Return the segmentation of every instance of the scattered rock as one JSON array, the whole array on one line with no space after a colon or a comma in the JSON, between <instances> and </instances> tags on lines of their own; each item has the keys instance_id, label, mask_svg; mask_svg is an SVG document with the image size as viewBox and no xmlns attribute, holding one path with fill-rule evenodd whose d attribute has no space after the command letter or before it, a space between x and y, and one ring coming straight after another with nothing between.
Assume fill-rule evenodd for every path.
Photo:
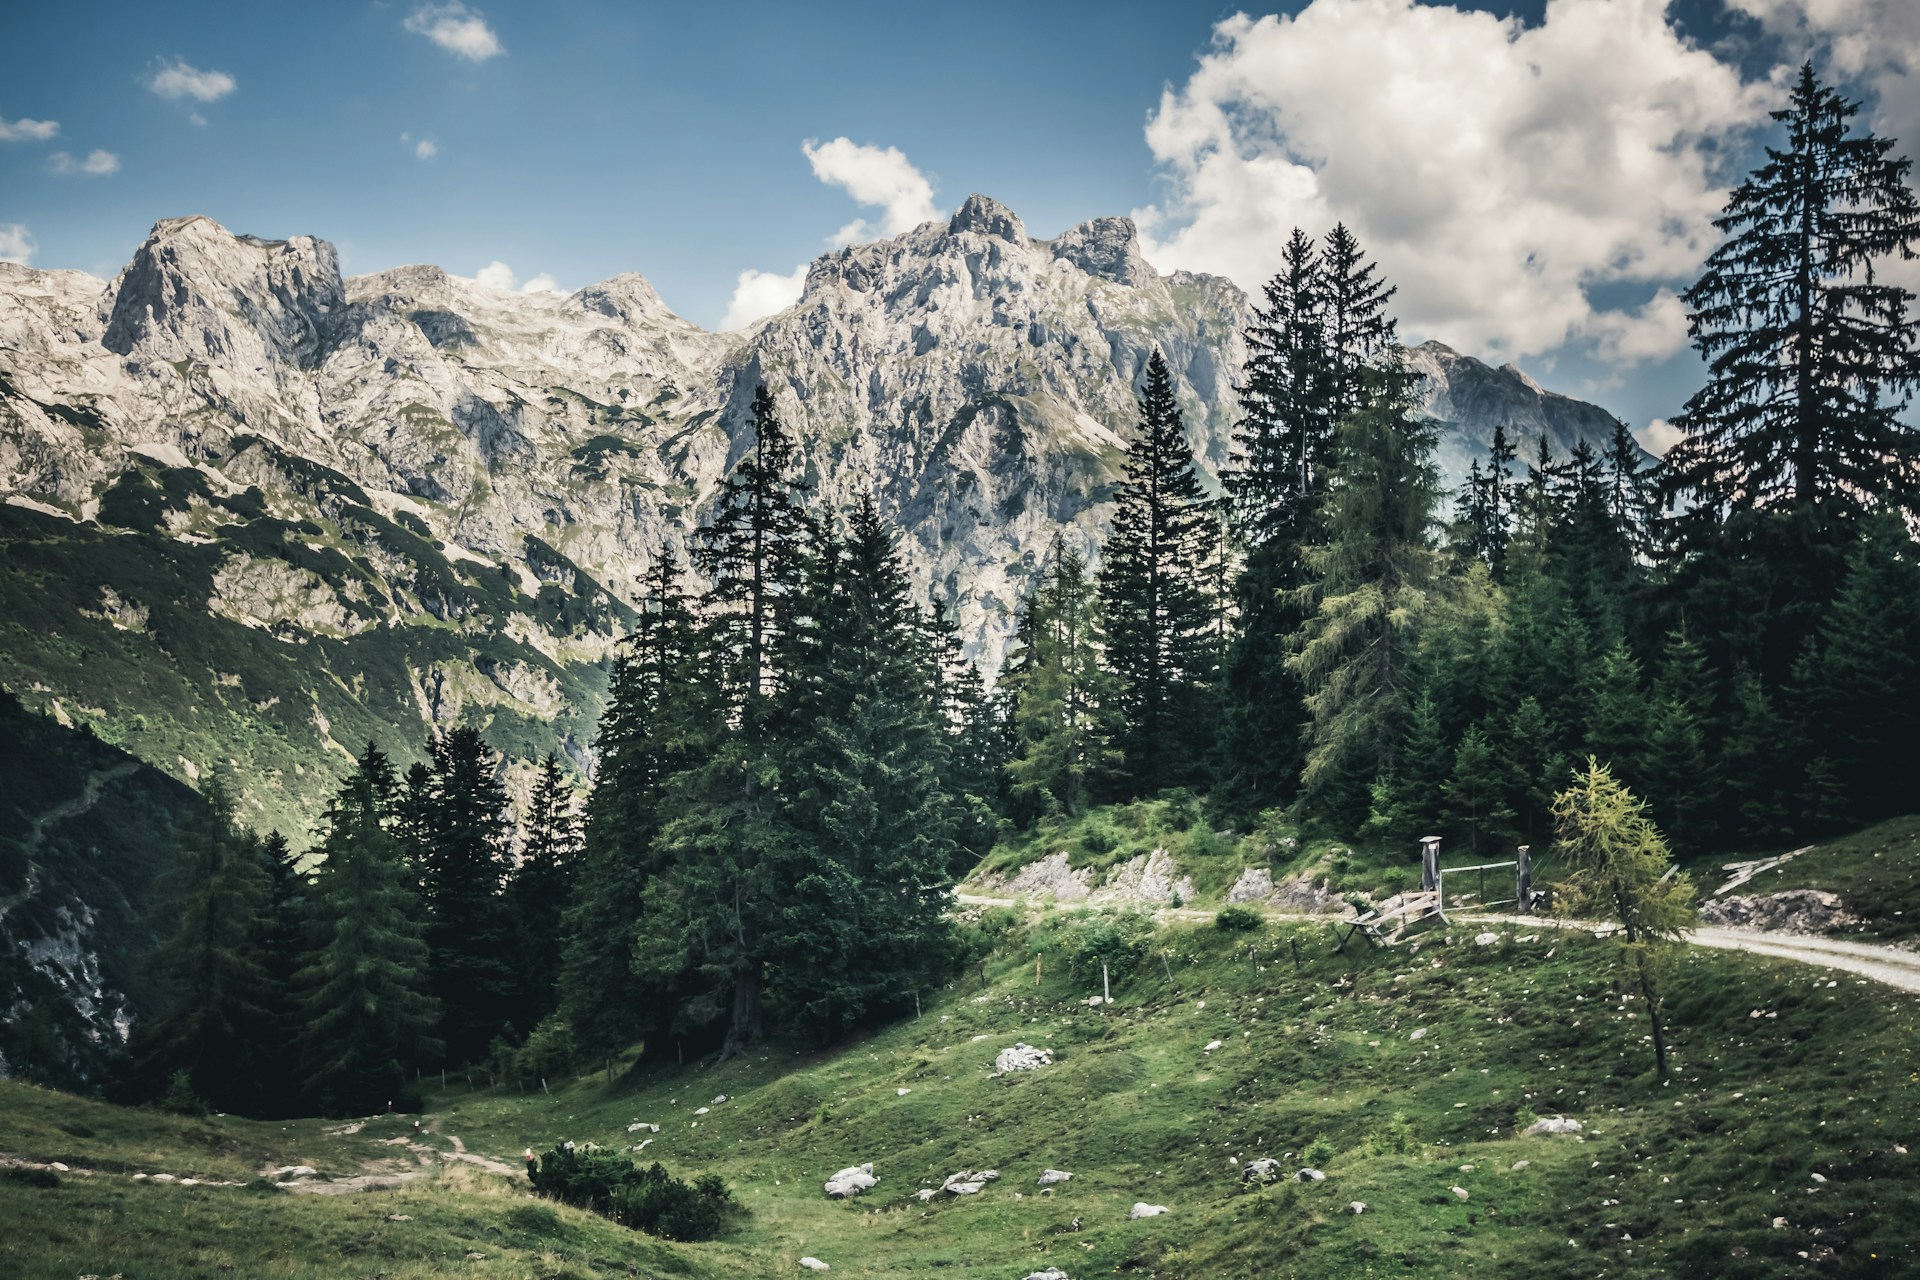
<instances>
[{"instance_id":1,"label":"scattered rock","mask_svg":"<svg viewBox=\"0 0 1920 1280\"><path fill-rule=\"evenodd\" d=\"M924 1203L936 1197L939 1193L939 1189L933 1188L922 1188L916 1192L917 1197Z\"/></svg>"},{"instance_id":2,"label":"scattered rock","mask_svg":"<svg viewBox=\"0 0 1920 1280\"><path fill-rule=\"evenodd\" d=\"M1502 940L1497 933L1489 931L1478 934L1474 939L1474 945L1481 947L1495 946Z\"/></svg>"},{"instance_id":3,"label":"scattered rock","mask_svg":"<svg viewBox=\"0 0 1920 1280\"><path fill-rule=\"evenodd\" d=\"M1132 1207L1129 1213L1129 1220L1135 1220L1157 1216L1167 1213L1169 1210L1166 1206L1149 1204L1144 1202L1136 1202Z\"/></svg>"},{"instance_id":4,"label":"scattered rock","mask_svg":"<svg viewBox=\"0 0 1920 1280\"><path fill-rule=\"evenodd\" d=\"M635 1122L628 1125L626 1131L629 1133L634 1133L642 1130L646 1130L655 1133L660 1132L660 1126L657 1124L642 1122Z\"/></svg>"},{"instance_id":5,"label":"scattered rock","mask_svg":"<svg viewBox=\"0 0 1920 1280\"><path fill-rule=\"evenodd\" d=\"M1530 1161L1523 1159L1513 1163L1511 1167L1511 1171L1521 1171L1530 1167Z\"/></svg>"},{"instance_id":6,"label":"scattered rock","mask_svg":"<svg viewBox=\"0 0 1920 1280\"><path fill-rule=\"evenodd\" d=\"M1070 1280L1066 1273L1054 1267L1049 1267L1043 1271L1030 1273L1023 1280Z\"/></svg>"},{"instance_id":7,"label":"scattered rock","mask_svg":"<svg viewBox=\"0 0 1920 1280\"><path fill-rule=\"evenodd\" d=\"M1454 1196L1459 1200L1464 1202L1470 1199L1470 1193L1464 1188L1456 1185L1450 1188Z\"/></svg>"},{"instance_id":8,"label":"scattered rock","mask_svg":"<svg viewBox=\"0 0 1920 1280\"><path fill-rule=\"evenodd\" d=\"M1523 1136L1565 1134L1579 1133L1582 1129L1580 1122L1560 1116L1555 1116L1538 1119L1523 1131Z\"/></svg>"},{"instance_id":9,"label":"scattered rock","mask_svg":"<svg viewBox=\"0 0 1920 1280\"><path fill-rule=\"evenodd\" d=\"M1223 1042L1217 1038L1204 1045L1203 1052L1209 1053L1222 1047Z\"/></svg>"},{"instance_id":10,"label":"scattered rock","mask_svg":"<svg viewBox=\"0 0 1920 1280\"><path fill-rule=\"evenodd\" d=\"M395 1222L408 1222L413 1220L411 1215L401 1214L391 1214L386 1217L386 1221Z\"/></svg>"},{"instance_id":11,"label":"scattered rock","mask_svg":"<svg viewBox=\"0 0 1920 1280\"><path fill-rule=\"evenodd\" d=\"M975 1194L982 1190L986 1183L1000 1178L996 1169L982 1171L962 1171L951 1175L945 1180L942 1189L955 1195L968 1195Z\"/></svg>"},{"instance_id":12,"label":"scattered rock","mask_svg":"<svg viewBox=\"0 0 1920 1280\"><path fill-rule=\"evenodd\" d=\"M850 1198L878 1184L871 1162L843 1169L831 1177L824 1185L825 1194L834 1198Z\"/></svg>"},{"instance_id":13,"label":"scattered rock","mask_svg":"<svg viewBox=\"0 0 1920 1280\"><path fill-rule=\"evenodd\" d=\"M1320 1170L1309 1167L1305 1167L1295 1172L1294 1181L1302 1183L1322 1182L1326 1180L1326 1174Z\"/></svg>"},{"instance_id":14,"label":"scattered rock","mask_svg":"<svg viewBox=\"0 0 1920 1280\"><path fill-rule=\"evenodd\" d=\"M1350 1213L1357 1215L1361 1214L1367 1211L1368 1207L1365 1202L1357 1201L1350 1202L1347 1207Z\"/></svg>"},{"instance_id":15,"label":"scattered rock","mask_svg":"<svg viewBox=\"0 0 1920 1280\"><path fill-rule=\"evenodd\" d=\"M1069 1181L1073 1176L1070 1172L1052 1169L1046 1169L1038 1179L1039 1184L1044 1186Z\"/></svg>"},{"instance_id":16,"label":"scattered rock","mask_svg":"<svg viewBox=\"0 0 1920 1280\"><path fill-rule=\"evenodd\" d=\"M264 1172L263 1176L273 1179L281 1179L295 1177L310 1177L317 1176L317 1170L313 1167L305 1165L292 1165L279 1168ZM157 1175L162 1178L167 1175Z\"/></svg>"},{"instance_id":17,"label":"scattered rock","mask_svg":"<svg viewBox=\"0 0 1920 1280\"><path fill-rule=\"evenodd\" d=\"M1272 1182L1280 1176L1280 1166L1277 1160L1269 1158L1261 1158L1249 1162L1242 1171L1242 1181Z\"/></svg>"},{"instance_id":18,"label":"scattered rock","mask_svg":"<svg viewBox=\"0 0 1920 1280\"><path fill-rule=\"evenodd\" d=\"M1002 1050L996 1057L994 1075L1000 1075L1015 1071L1034 1070L1052 1063L1053 1059L1049 1050L1036 1048L1019 1041L1011 1048Z\"/></svg>"},{"instance_id":19,"label":"scattered rock","mask_svg":"<svg viewBox=\"0 0 1920 1280\"><path fill-rule=\"evenodd\" d=\"M1813 1181L1817 1183L1825 1183L1829 1180L1825 1176L1817 1172L1812 1172L1810 1176ZM56 1163L53 1167L57 1169L64 1169L64 1167Z\"/></svg>"},{"instance_id":20,"label":"scattered rock","mask_svg":"<svg viewBox=\"0 0 1920 1280\"><path fill-rule=\"evenodd\" d=\"M59 1161L53 1161L48 1166L52 1171L64 1173L72 1171L68 1165Z\"/></svg>"},{"instance_id":21,"label":"scattered rock","mask_svg":"<svg viewBox=\"0 0 1920 1280\"><path fill-rule=\"evenodd\" d=\"M1416 1028L1410 1035L1410 1040L1418 1041L1424 1038L1427 1033L1427 1028Z\"/></svg>"},{"instance_id":22,"label":"scattered rock","mask_svg":"<svg viewBox=\"0 0 1920 1280\"><path fill-rule=\"evenodd\" d=\"M468 1250L465 1254L465 1259L471 1261L484 1260L486 1256L484 1253L476 1250Z\"/></svg>"},{"instance_id":23,"label":"scattered rock","mask_svg":"<svg viewBox=\"0 0 1920 1280\"><path fill-rule=\"evenodd\" d=\"M715 1097L712 1101L710 1105L716 1106L726 1103L729 1099L728 1095L721 1094Z\"/></svg>"},{"instance_id":24,"label":"scattered rock","mask_svg":"<svg viewBox=\"0 0 1920 1280\"><path fill-rule=\"evenodd\" d=\"M1836 927L1857 923L1859 918L1846 909L1844 900L1838 894L1812 889L1795 889L1767 895L1733 895L1709 899L1700 905L1700 919L1704 924L1801 933L1817 933Z\"/></svg>"},{"instance_id":25,"label":"scattered rock","mask_svg":"<svg viewBox=\"0 0 1920 1280\"><path fill-rule=\"evenodd\" d=\"M151 1176L151 1181L163 1183L173 1183L178 1180L174 1175L164 1174L155 1174Z\"/></svg>"},{"instance_id":26,"label":"scattered rock","mask_svg":"<svg viewBox=\"0 0 1920 1280\"><path fill-rule=\"evenodd\" d=\"M800 1258L800 1265L804 1268L816 1271L827 1271L831 1269L827 1263L815 1257L808 1256Z\"/></svg>"},{"instance_id":27,"label":"scattered rock","mask_svg":"<svg viewBox=\"0 0 1920 1280\"><path fill-rule=\"evenodd\" d=\"M705 1106L695 1109L693 1114L698 1115L704 1115L709 1114L710 1108Z\"/></svg>"}]
</instances>

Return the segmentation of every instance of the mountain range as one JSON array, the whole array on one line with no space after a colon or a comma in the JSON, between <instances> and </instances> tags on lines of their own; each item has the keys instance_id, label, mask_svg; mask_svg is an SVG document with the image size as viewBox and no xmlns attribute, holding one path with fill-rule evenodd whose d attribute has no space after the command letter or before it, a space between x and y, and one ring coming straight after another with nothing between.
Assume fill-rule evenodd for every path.
<instances>
[{"instance_id":1,"label":"mountain range","mask_svg":"<svg viewBox=\"0 0 1920 1280\"><path fill-rule=\"evenodd\" d=\"M1026 581L1058 533L1095 555L1138 412L1134 390L1153 350L1165 353L1199 464L1212 476L1228 454L1250 300L1226 278L1154 269L1126 218L1099 218L1042 241L1002 204L975 194L949 220L817 258L797 303L739 333L709 333L673 314L643 277L626 273L570 294L506 292L423 265L345 279L329 242L236 235L205 216L160 221L115 280L0 263L0 686L187 781L231 774L249 820L303 840L341 767L371 739L407 761L432 727L469 719L516 762L554 749L584 771L613 649L631 621L638 572L699 522L720 481L750 443L748 407L757 384L771 388L820 502L843 510L864 490L896 524L916 583L953 606L972 654L992 672ZM1523 445L1544 435L1554 455L1612 431L1610 414L1432 342L1413 349L1426 414L1440 421L1442 474L1455 484L1500 424Z\"/></svg>"}]
</instances>

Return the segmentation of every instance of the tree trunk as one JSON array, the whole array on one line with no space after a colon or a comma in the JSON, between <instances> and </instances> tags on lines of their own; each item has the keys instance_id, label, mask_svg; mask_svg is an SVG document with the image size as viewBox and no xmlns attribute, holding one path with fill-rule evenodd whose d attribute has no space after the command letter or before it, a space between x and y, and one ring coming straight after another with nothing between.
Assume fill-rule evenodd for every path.
<instances>
[{"instance_id":1,"label":"tree trunk","mask_svg":"<svg viewBox=\"0 0 1920 1280\"><path fill-rule=\"evenodd\" d=\"M761 998L763 985L763 975L757 967L735 979L732 1019L716 1065L726 1061L760 1039L762 1032Z\"/></svg>"},{"instance_id":2,"label":"tree trunk","mask_svg":"<svg viewBox=\"0 0 1920 1280\"><path fill-rule=\"evenodd\" d=\"M1658 994L1647 971L1646 957L1642 956L1636 965L1639 984L1648 1009L1656 1058L1657 1075L1662 1082L1666 1081L1669 1073L1667 1052Z\"/></svg>"}]
</instances>

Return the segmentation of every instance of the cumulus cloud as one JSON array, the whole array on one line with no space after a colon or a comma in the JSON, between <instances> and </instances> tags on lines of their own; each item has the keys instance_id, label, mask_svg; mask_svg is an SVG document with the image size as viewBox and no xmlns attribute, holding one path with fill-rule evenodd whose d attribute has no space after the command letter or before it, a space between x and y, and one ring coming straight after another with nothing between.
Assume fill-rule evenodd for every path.
<instances>
[{"instance_id":1,"label":"cumulus cloud","mask_svg":"<svg viewBox=\"0 0 1920 1280\"><path fill-rule=\"evenodd\" d=\"M496 260L489 263L478 271L474 278L477 283L496 290L525 293L563 292L550 274L542 272L522 283L510 267L503 262Z\"/></svg>"},{"instance_id":2,"label":"cumulus cloud","mask_svg":"<svg viewBox=\"0 0 1920 1280\"><path fill-rule=\"evenodd\" d=\"M1795 60L1813 58L1825 76L1836 75L1870 90L1875 100L1874 122L1878 130L1901 141L1904 154L1913 155L1920 146L1920 7L1911 0L1727 0L1730 8L1750 15L1783 41L1785 55Z\"/></svg>"},{"instance_id":3,"label":"cumulus cloud","mask_svg":"<svg viewBox=\"0 0 1920 1280\"><path fill-rule=\"evenodd\" d=\"M149 78L147 85L156 94L171 99L191 98L202 103L213 102L233 92L237 86L236 80L228 73L216 70L200 70L176 58L160 65Z\"/></svg>"},{"instance_id":4,"label":"cumulus cloud","mask_svg":"<svg viewBox=\"0 0 1920 1280\"><path fill-rule=\"evenodd\" d=\"M457 0L443 4L427 4L415 9L403 24L407 31L425 36L444 49L467 60L480 62L505 53L504 46L479 12L469 9Z\"/></svg>"},{"instance_id":5,"label":"cumulus cloud","mask_svg":"<svg viewBox=\"0 0 1920 1280\"><path fill-rule=\"evenodd\" d=\"M28 265L37 250L37 244L25 225L17 223L0 223L0 262Z\"/></svg>"},{"instance_id":6,"label":"cumulus cloud","mask_svg":"<svg viewBox=\"0 0 1920 1280\"><path fill-rule=\"evenodd\" d=\"M829 244L842 245L879 236L897 235L941 216L934 203L934 184L896 148L857 144L843 135L823 144L809 139L802 147L818 180L844 189L858 204L883 209L878 223L856 218L829 238Z\"/></svg>"},{"instance_id":7,"label":"cumulus cloud","mask_svg":"<svg viewBox=\"0 0 1920 1280\"><path fill-rule=\"evenodd\" d=\"M414 153L416 157L422 160L430 159L437 155L438 149L436 144L430 139L421 139L414 145Z\"/></svg>"},{"instance_id":8,"label":"cumulus cloud","mask_svg":"<svg viewBox=\"0 0 1920 1280\"><path fill-rule=\"evenodd\" d=\"M95 149L82 159L77 159L66 151L55 152L48 158L46 166L50 172L60 175L106 176L117 172L121 166L120 158L116 154L100 149Z\"/></svg>"},{"instance_id":9,"label":"cumulus cloud","mask_svg":"<svg viewBox=\"0 0 1920 1280\"><path fill-rule=\"evenodd\" d=\"M800 264L789 274L755 270L742 271L738 277L729 307L719 326L723 332L742 329L760 319L780 311L796 302L802 295L808 268L806 264Z\"/></svg>"},{"instance_id":10,"label":"cumulus cloud","mask_svg":"<svg viewBox=\"0 0 1920 1280\"><path fill-rule=\"evenodd\" d=\"M1684 40L1666 20L1666 0L1549 0L1540 26L1413 0L1315 0L1294 17L1230 17L1216 24L1212 47L1184 86L1167 88L1145 134L1170 188L1163 203L1137 211L1147 255L1159 267L1215 271L1253 288L1277 270L1281 245L1294 224L1320 232L1343 220L1401 290L1395 302L1406 332L1508 359L1542 353L1586 337L1623 362L1654 358L1675 343L1673 302L1658 295L1639 311L1596 311L1586 291L1599 285L1667 282L1691 274L1717 239L1711 224L1724 200L1724 153L1778 101L1777 85L1744 83L1736 70Z\"/></svg>"},{"instance_id":11,"label":"cumulus cloud","mask_svg":"<svg viewBox=\"0 0 1920 1280\"><path fill-rule=\"evenodd\" d=\"M59 126L56 121L25 118L9 121L0 116L0 141L45 141L58 134Z\"/></svg>"},{"instance_id":12,"label":"cumulus cloud","mask_svg":"<svg viewBox=\"0 0 1920 1280\"><path fill-rule=\"evenodd\" d=\"M1634 434L1643 448L1658 456L1663 456L1676 444L1686 435L1664 418L1653 418L1644 429L1635 430Z\"/></svg>"}]
</instances>

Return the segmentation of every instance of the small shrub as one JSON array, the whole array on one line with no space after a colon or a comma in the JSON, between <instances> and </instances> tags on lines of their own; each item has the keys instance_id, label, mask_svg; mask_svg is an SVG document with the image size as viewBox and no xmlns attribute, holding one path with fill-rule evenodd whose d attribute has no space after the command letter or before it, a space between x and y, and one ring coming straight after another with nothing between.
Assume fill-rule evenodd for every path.
<instances>
[{"instance_id":1,"label":"small shrub","mask_svg":"<svg viewBox=\"0 0 1920 1280\"><path fill-rule=\"evenodd\" d=\"M1199 806L1192 793L1183 788L1164 793L1165 805L1163 820L1168 828L1177 832L1185 832L1199 819Z\"/></svg>"},{"instance_id":2,"label":"small shrub","mask_svg":"<svg viewBox=\"0 0 1920 1280\"><path fill-rule=\"evenodd\" d=\"M1111 827L1103 822L1088 822L1080 838L1081 847L1088 853L1097 856L1104 855L1113 851L1119 845L1119 836Z\"/></svg>"},{"instance_id":3,"label":"small shrub","mask_svg":"<svg viewBox=\"0 0 1920 1280\"><path fill-rule=\"evenodd\" d=\"M643 1169L619 1152L592 1146L578 1147L570 1143L548 1151L530 1166L529 1174L535 1190L545 1196L591 1210L631 1228L678 1241L710 1240L718 1231L733 1200L723 1181L713 1174L704 1175L691 1184L672 1176L657 1162Z\"/></svg>"},{"instance_id":4,"label":"small shrub","mask_svg":"<svg viewBox=\"0 0 1920 1280\"><path fill-rule=\"evenodd\" d=\"M165 1092L157 1102L160 1109L180 1115L203 1116L208 1113L208 1105L193 1090L189 1074L183 1069L173 1073Z\"/></svg>"},{"instance_id":5,"label":"small shrub","mask_svg":"<svg viewBox=\"0 0 1920 1280\"><path fill-rule=\"evenodd\" d=\"M1302 1159L1306 1165L1316 1168L1322 1168L1333 1159L1336 1149L1330 1141L1323 1137L1317 1137L1308 1143L1302 1151Z\"/></svg>"},{"instance_id":6,"label":"small shrub","mask_svg":"<svg viewBox=\"0 0 1920 1280\"><path fill-rule=\"evenodd\" d=\"M1070 936L1069 953L1071 965L1076 972L1096 970L1104 963L1114 979L1130 976L1149 953L1153 930L1152 918L1139 911L1093 914L1081 919Z\"/></svg>"},{"instance_id":7,"label":"small shrub","mask_svg":"<svg viewBox=\"0 0 1920 1280\"><path fill-rule=\"evenodd\" d=\"M1223 931L1236 932L1244 932L1256 930L1262 927L1264 919L1260 911L1241 905L1233 905L1225 908L1216 914L1214 921L1215 927Z\"/></svg>"},{"instance_id":8,"label":"small shrub","mask_svg":"<svg viewBox=\"0 0 1920 1280\"><path fill-rule=\"evenodd\" d=\"M1405 1156L1418 1154L1421 1145L1411 1122L1404 1113L1395 1113L1392 1117L1378 1126L1369 1139L1370 1145L1379 1153Z\"/></svg>"}]
</instances>

